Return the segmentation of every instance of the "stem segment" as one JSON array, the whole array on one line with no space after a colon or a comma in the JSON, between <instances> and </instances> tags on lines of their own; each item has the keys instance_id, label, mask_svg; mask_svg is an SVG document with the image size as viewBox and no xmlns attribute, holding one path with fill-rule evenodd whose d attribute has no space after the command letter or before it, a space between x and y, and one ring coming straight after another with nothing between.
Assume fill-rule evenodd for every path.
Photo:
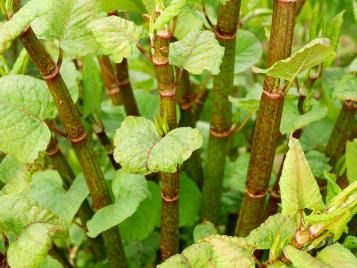
<instances>
[{"instance_id":1,"label":"stem segment","mask_svg":"<svg viewBox=\"0 0 357 268\"><path fill-rule=\"evenodd\" d=\"M20 39L33 61L39 69L42 76L45 80L58 110L60 118L75 151L93 199L93 209L96 211L112 203L111 197L102 172L94 157L93 151L89 146L87 140L87 135L79 115L61 75L58 67L44 48L30 27L21 35ZM102 234L109 261L110 267L127 267L127 263L118 229L115 227L106 231Z\"/></svg>"},{"instance_id":2,"label":"stem segment","mask_svg":"<svg viewBox=\"0 0 357 268\"><path fill-rule=\"evenodd\" d=\"M273 93L276 91L274 78L266 76L264 83L264 90L261 99L254 132L245 193L239 215L235 233L238 236L246 236L254 229L260 225L264 219L264 210L266 195L271 175L272 167L275 154L276 141L278 137L284 98L283 92ZM290 56L292 44L295 21L296 0L274 0L274 6L272 26L268 57L268 67L278 61L286 58Z\"/></svg>"},{"instance_id":3,"label":"stem segment","mask_svg":"<svg viewBox=\"0 0 357 268\"><path fill-rule=\"evenodd\" d=\"M154 63L158 82L160 97L160 114L167 122L170 130L177 128L176 107L175 97L176 91L175 74L173 66L170 66L168 60L169 45L171 38L170 32L166 30L162 30L157 32L155 36L153 62ZM177 172L172 174L166 173L161 173L162 185L162 192L161 190L162 202L161 231L161 241L160 243L161 257L162 262L179 251L179 224L178 220L179 190L179 173Z\"/></svg>"},{"instance_id":4,"label":"stem segment","mask_svg":"<svg viewBox=\"0 0 357 268\"><path fill-rule=\"evenodd\" d=\"M219 9L218 20L216 28L216 36L221 46L225 47L225 52L219 75L214 77L214 86L211 95L212 106L211 111L211 127L206 166L206 175L203 186L203 219L210 221L216 224L218 223L219 208L221 196L226 156L228 148L228 143L232 125L232 117L231 104L228 100L228 96L233 93L234 68L235 58L236 34L239 17L240 5L241 0L230 0L224 5L220 5Z\"/></svg>"}]
</instances>

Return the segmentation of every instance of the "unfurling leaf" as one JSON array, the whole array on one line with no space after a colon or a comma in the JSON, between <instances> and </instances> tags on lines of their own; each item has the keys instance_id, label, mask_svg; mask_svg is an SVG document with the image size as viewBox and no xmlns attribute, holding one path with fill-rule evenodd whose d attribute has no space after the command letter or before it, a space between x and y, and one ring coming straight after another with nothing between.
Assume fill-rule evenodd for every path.
<instances>
[{"instance_id":1,"label":"unfurling leaf","mask_svg":"<svg viewBox=\"0 0 357 268\"><path fill-rule=\"evenodd\" d=\"M88 27L91 31L94 37L98 43L100 47L99 53L110 56L115 63L120 63L124 58L128 58L132 54L136 47L136 44L141 37L142 37L144 33L144 29L132 22L116 16L107 17L95 20L88 24Z\"/></svg>"},{"instance_id":2,"label":"unfurling leaf","mask_svg":"<svg viewBox=\"0 0 357 268\"><path fill-rule=\"evenodd\" d=\"M154 24L154 29L158 30L162 28L165 24L169 23L173 18L179 15L183 8L186 3L186 0L172 0L169 6L164 9L156 20Z\"/></svg>"},{"instance_id":3,"label":"unfurling leaf","mask_svg":"<svg viewBox=\"0 0 357 268\"><path fill-rule=\"evenodd\" d=\"M85 55L97 53L97 45L90 32L86 27L88 23L97 17L96 0L64 0L58 1L54 1L40 1L41 3L46 2L52 2L51 11L35 20L32 26L36 34L42 39L49 40L54 39L59 41L59 45L63 49L64 55L73 58L87 56Z\"/></svg>"},{"instance_id":4,"label":"unfurling leaf","mask_svg":"<svg viewBox=\"0 0 357 268\"><path fill-rule=\"evenodd\" d=\"M150 193L148 189L148 184L144 177L139 175L128 174L122 170L117 172L112 185L112 190L115 197L115 203L105 207L96 212L92 219L87 222L88 234L91 237L95 237L101 233L119 224L134 214L142 201L149 197Z\"/></svg>"},{"instance_id":5,"label":"unfurling leaf","mask_svg":"<svg viewBox=\"0 0 357 268\"><path fill-rule=\"evenodd\" d=\"M257 73L264 73L269 76L277 78L286 80L291 82L296 78L298 74L320 64L324 62L329 61L335 58L336 54L332 47L331 48L330 40L325 38L318 38L313 40L298 51L288 58L277 62L267 69L263 70L263 69L256 68L253 70Z\"/></svg>"},{"instance_id":6,"label":"unfurling leaf","mask_svg":"<svg viewBox=\"0 0 357 268\"><path fill-rule=\"evenodd\" d=\"M11 44L11 41L18 37L36 18L40 16L49 12L50 8L50 4L52 1L35 0L31 0L22 7L18 12L14 14L12 18L6 22L0 25L0 53L4 52Z\"/></svg>"},{"instance_id":7,"label":"unfurling leaf","mask_svg":"<svg viewBox=\"0 0 357 268\"><path fill-rule=\"evenodd\" d=\"M146 175L147 174L160 171L170 173L176 172L178 166L190 157L193 151L199 149L202 144L202 136L198 130L187 127L179 128L173 130L167 133L162 139L157 131L154 123L146 118L129 116L123 121L121 126L117 131L115 135L114 142L115 147L114 154L115 159L122 167L126 172Z\"/></svg>"},{"instance_id":8,"label":"unfurling leaf","mask_svg":"<svg viewBox=\"0 0 357 268\"><path fill-rule=\"evenodd\" d=\"M239 267L250 268L255 268L255 263L254 258L249 247L243 238L214 235L203 239L196 243L188 247L180 254L175 255L168 259L157 267L160 268L183 267L235 267L239 264Z\"/></svg>"},{"instance_id":9,"label":"unfurling leaf","mask_svg":"<svg viewBox=\"0 0 357 268\"><path fill-rule=\"evenodd\" d=\"M316 211L321 211L324 207L321 195L320 190L314 177L300 145L299 141L291 136L289 143L289 150L286 156L279 185L280 185L280 189L282 202L282 215L295 215L300 211L306 208Z\"/></svg>"},{"instance_id":10,"label":"unfurling leaf","mask_svg":"<svg viewBox=\"0 0 357 268\"><path fill-rule=\"evenodd\" d=\"M46 119L50 119L54 117L56 112L54 104L44 81L29 76L19 75L11 75L0 78L0 150L14 157L21 162L33 162L37 157L39 152L45 150L50 139L50 132L45 122Z\"/></svg>"},{"instance_id":11,"label":"unfurling leaf","mask_svg":"<svg viewBox=\"0 0 357 268\"><path fill-rule=\"evenodd\" d=\"M201 74L205 70L207 70L213 74L218 74L220 70L220 67L224 53L224 48L220 46L214 35L211 31L191 31L186 37L179 41L170 44L169 53L169 60L170 64L177 66L184 69L193 74Z\"/></svg>"}]
</instances>

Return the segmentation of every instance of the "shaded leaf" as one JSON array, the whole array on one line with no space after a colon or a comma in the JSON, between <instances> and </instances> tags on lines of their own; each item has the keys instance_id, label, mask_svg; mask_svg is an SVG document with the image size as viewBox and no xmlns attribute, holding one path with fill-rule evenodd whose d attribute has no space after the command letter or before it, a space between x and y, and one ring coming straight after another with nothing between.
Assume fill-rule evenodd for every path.
<instances>
[{"instance_id":1,"label":"shaded leaf","mask_svg":"<svg viewBox=\"0 0 357 268\"><path fill-rule=\"evenodd\" d=\"M325 154L320 152L321 151L313 150L307 153L306 156L307 159L310 167L315 178L322 178L324 175L324 173L330 171L332 167L329 164L329 159Z\"/></svg>"},{"instance_id":2,"label":"shaded leaf","mask_svg":"<svg viewBox=\"0 0 357 268\"><path fill-rule=\"evenodd\" d=\"M97 8L95 0L60 0L62 1L44 1L46 2L52 2L51 11L37 19L32 25L35 32L41 39L49 40L54 39L59 41L59 44L66 56L73 58L86 56L87 55L96 53L98 47L89 30L86 28L87 24L97 17Z\"/></svg>"},{"instance_id":3,"label":"shaded leaf","mask_svg":"<svg viewBox=\"0 0 357 268\"><path fill-rule=\"evenodd\" d=\"M47 13L50 9L50 5L52 1L35 0L31 0L26 3L18 12L13 15L11 19L0 25L0 53L4 52L10 46L12 41L16 38L38 17L42 15Z\"/></svg>"},{"instance_id":4,"label":"shaded leaf","mask_svg":"<svg viewBox=\"0 0 357 268\"><path fill-rule=\"evenodd\" d=\"M328 264L332 267L337 268L343 267L344 268L352 268L357 267L357 258L350 251L340 244L338 243L331 245L326 247L317 254L317 259L318 259Z\"/></svg>"},{"instance_id":5,"label":"shaded leaf","mask_svg":"<svg viewBox=\"0 0 357 268\"><path fill-rule=\"evenodd\" d=\"M269 76L289 81L293 81L297 76L300 73L324 62L329 61L335 58L336 54L332 47L331 48L330 40L325 38L318 38L313 40L298 51L288 58L277 62L267 69L263 70L264 69L255 68L255 72L260 73L264 73Z\"/></svg>"},{"instance_id":6,"label":"shaded leaf","mask_svg":"<svg viewBox=\"0 0 357 268\"><path fill-rule=\"evenodd\" d=\"M116 16L107 17L95 20L88 24L88 27L91 31L95 39L98 43L100 47L100 53L106 55L110 56L115 63L120 63L124 58L128 58L133 52L136 48L136 44L141 37L143 36L144 32L143 28L130 21L124 19Z\"/></svg>"},{"instance_id":7,"label":"shaded leaf","mask_svg":"<svg viewBox=\"0 0 357 268\"><path fill-rule=\"evenodd\" d=\"M260 101L261 95L263 90L261 85L257 83L248 91L248 94L243 98L237 98L230 96L229 97L229 101L233 103L232 104L245 111L250 112L256 112L259 108Z\"/></svg>"},{"instance_id":8,"label":"shaded leaf","mask_svg":"<svg viewBox=\"0 0 357 268\"><path fill-rule=\"evenodd\" d=\"M140 203L150 195L147 182L143 176L130 174L125 173L122 169L116 173L116 176L113 182L112 187L113 193L115 197L115 203L105 207L96 212L92 219L87 222L88 232L88 236L95 237L101 233L119 224L132 215L138 208Z\"/></svg>"},{"instance_id":9,"label":"shaded leaf","mask_svg":"<svg viewBox=\"0 0 357 268\"><path fill-rule=\"evenodd\" d=\"M218 232L212 222L206 221L195 226L193 233L194 241L197 242L207 237L212 235L216 235Z\"/></svg>"},{"instance_id":10,"label":"shaded leaf","mask_svg":"<svg viewBox=\"0 0 357 268\"><path fill-rule=\"evenodd\" d=\"M22 75L11 75L0 78L0 150L14 157L21 162L33 162L37 157L39 152L45 150L50 139L50 132L45 122L46 119L50 119L54 117L56 112L52 99L44 82L38 79Z\"/></svg>"},{"instance_id":11,"label":"shaded leaf","mask_svg":"<svg viewBox=\"0 0 357 268\"><path fill-rule=\"evenodd\" d=\"M197 16L197 13L192 9L186 6L185 6L180 13L177 18L176 27L174 34L175 37L179 40L183 39L188 33L194 30L198 31L201 30L202 26L203 26L203 22L201 18Z\"/></svg>"},{"instance_id":12,"label":"shaded leaf","mask_svg":"<svg viewBox=\"0 0 357 268\"><path fill-rule=\"evenodd\" d=\"M343 100L346 100L357 101L357 89L356 91L357 85L357 78L355 75L350 74L346 75L345 75L337 85L333 93L333 96Z\"/></svg>"},{"instance_id":13,"label":"shaded leaf","mask_svg":"<svg viewBox=\"0 0 357 268\"><path fill-rule=\"evenodd\" d=\"M215 39L215 35L210 31L197 31L193 30L188 34L181 40L170 44L169 53L169 60L170 64L177 66L184 69L193 74L201 74L205 70L207 70L213 74L218 74L220 70L220 67L224 53L224 48L220 46L218 41ZM203 50L206 53L202 53Z\"/></svg>"},{"instance_id":14,"label":"shaded leaf","mask_svg":"<svg viewBox=\"0 0 357 268\"><path fill-rule=\"evenodd\" d=\"M177 166L181 164L191 156L192 152L198 149L202 144L202 136L197 129L188 128L178 128L171 131L165 136L161 138L158 133L153 122L145 118L139 117L128 116L122 123L121 127L117 131L115 135L114 142L115 147L114 156L115 160L122 165L123 170L132 173L143 174L147 174L160 171L164 172L173 173L177 170Z\"/></svg>"},{"instance_id":15,"label":"shaded leaf","mask_svg":"<svg viewBox=\"0 0 357 268\"><path fill-rule=\"evenodd\" d=\"M281 194L282 204L282 215L296 215L301 210L308 208L317 211L323 210L324 206L320 192L320 190L314 177L300 145L299 140L295 139L291 136L289 143L289 150L286 156L284 163L279 185Z\"/></svg>"}]
</instances>

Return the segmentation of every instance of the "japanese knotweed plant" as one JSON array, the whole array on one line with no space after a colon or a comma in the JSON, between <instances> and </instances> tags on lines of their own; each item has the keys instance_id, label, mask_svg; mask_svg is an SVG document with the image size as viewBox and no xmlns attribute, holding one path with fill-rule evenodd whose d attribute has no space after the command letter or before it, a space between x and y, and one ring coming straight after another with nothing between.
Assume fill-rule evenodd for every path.
<instances>
[{"instance_id":1,"label":"japanese knotweed plant","mask_svg":"<svg viewBox=\"0 0 357 268\"><path fill-rule=\"evenodd\" d=\"M298 140L291 137L289 143L289 150L286 156L280 182L280 189L282 201L282 212L270 217L262 224L245 237L234 237L215 235L208 235L216 232L212 225L206 224L196 227L194 235L196 243L186 249L181 253L170 258L158 267L238 267L257 267L302 267L355 267L357 263L357 257L343 245L338 243L343 233L347 232L347 225L357 212L357 183L353 182L345 189L337 192L329 190L326 203L323 202L318 186ZM255 250L265 250L269 251L268 257L262 262L257 260L254 255Z\"/></svg>"}]
</instances>

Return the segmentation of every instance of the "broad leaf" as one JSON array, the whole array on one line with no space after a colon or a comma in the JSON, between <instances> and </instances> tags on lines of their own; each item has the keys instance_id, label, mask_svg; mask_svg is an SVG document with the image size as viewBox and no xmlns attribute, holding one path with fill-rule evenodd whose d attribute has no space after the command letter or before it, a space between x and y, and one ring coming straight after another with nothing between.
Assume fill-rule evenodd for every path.
<instances>
[{"instance_id":1,"label":"broad leaf","mask_svg":"<svg viewBox=\"0 0 357 268\"><path fill-rule=\"evenodd\" d=\"M235 58L235 73L238 73L246 71L259 61L263 53L263 49L260 42L254 34L248 31L242 30L238 30L237 34Z\"/></svg>"},{"instance_id":2,"label":"broad leaf","mask_svg":"<svg viewBox=\"0 0 357 268\"><path fill-rule=\"evenodd\" d=\"M355 75L349 74L345 76L344 76L335 88L334 93L333 91L333 96L343 100L346 100L357 101L357 89L356 91L357 85L357 78Z\"/></svg>"},{"instance_id":3,"label":"broad leaf","mask_svg":"<svg viewBox=\"0 0 357 268\"><path fill-rule=\"evenodd\" d=\"M352 268L357 267L357 258L350 251L340 244L338 243L325 247L324 249L317 254L317 258L322 261L328 264L332 267L337 268L343 267L344 268Z\"/></svg>"},{"instance_id":4,"label":"broad leaf","mask_svg":"<svg viewBox=\"0 0 357 268\"><path fill-rule=\"evenodd\" d=\"M30 199L35 201L58 216L69 224L73 219L79 208L89 193L84 177L80 176L75 179L68 191L64 191L62 178L60 176L57 171L51 170L44 171L33 174L31 184L24 194Z\"/></svg>"},{"instance_id":5,"label":"broad leaf","mask_svg":"<svg viewBox=\"0 0 357 268\"><path fill-rule=\"evenodd\" d=\"M95 20L88 24L88 27L91 31L94 37L98 43L100 47L100 53L106 55L110 56L114 62L119 63L124 59L122 58L128 58L133 52L136 48L136 44L141 37L143 36L144 32L143 28L130 21L124 19L116 16L107 17Z\"/></svg>"},{"instance_id":6,"label":"broad leaf","mask_svg":"<svg viewBox=\"0 0 357 268\"><path fill-rule=\"evenodd\" d=\"M313 100L311 101L312 106L310 110L305 112L304 114L300 114L298 107L298 98L287 98L284 102L284 106L283 111L280 128L280 132L283 134L287 134L292 133L297 130L302 128L315 121L320 120L326 116L328 111L326 107L322 106L319 101Z\"/></svg>"},{"instance_id":7,"label":"broad leaf","mask_svg":"<svg viewBox=\"0 0 357 268\"><path fill-rule=\"evenodd\" d=\"M316 268L332 268L329 265L313 257L304 251L300 250L297 249L292 246L289 245L284 248L284 253L287 258L293 263L294 267L299 268L313 267Z\"/></svg>"},{"instance_id":8,"label":"broad leaf","mask_svg":"<svg viewBox=\"0 0 357 268\"><path fill-rule=\"evenodd\" d=\"M195 243L196 242L198 242L203 239L212 235L216 235L217 233L217 231L215 227L211 222L207 221L203 222L203 223L196 225L193 231L193 235Z\"/></svg>"},{"instance_id":9,"label":"broad leaf","mask_svg":"<svg viewBox=\"0 0 357 268\"><path fill-rule=\"evenodd\" d=\"M357 249L357 238L356 236L352 236L350 235L348 236L344 239L343 246L350 250L353 250Z\"/></svg>"},{"instance_id":10,"label":"broad leaf","mask_svg":"<svg viewBox=\"0 0 357 268\"><path fill-rule=\"evenodd\" d=\"M199 17L197 15L196 11L193 10L186 6L185 6L177 18L176 28L174 34L175 37L179 40L183 39L187 34L193 30L200 31L203 25L203 20Z\"/></svg>"},{"instance_id":11,"label":"broad leaf","mask_svg":"<svg viewBox=\"0 0 357 268\"><path fill-rule=\"evenodd\" d=\"M95 237L101 233L119 224L132 215L138 208L140 203L150 195L148 188L147 182L143 176L124 173L123 169L117 172L112 185L112 188L115 198L114 204L105 207L96 212L92 219L87 222L88 232L88 236Z\"/></svg>"},{"instance_id":12,"label":"broad leaf","mask_svg":"<svg viewBox=\"0 0 357 268\"><path fill-rule=\"evenodd\" d=\"M114 142L115 147L114 154L115 160L120 164L124 170L130 173L147 174L160 171L165 172L172 173L176 172L178 166L190 157L193 151L197 150L202 144L202 136L197 129L187 128L178 128L171 131L162 138L159 135L153 122L147 119L140 117L135 117L129 116L123 121L121 126L117 131L115 135Z\"/></svg>"},{"instance_id":13,"label":"broad leaf","mask_svg":"<svg viewBox=\"0 0 357 268\"><path fill-rule=\"evenodd\" d=\"M356 166L357 160L357 139L356 139L352 141L347 141L346 148L346 160L347 176L350 183L351 183L357 180L357 164Z\"/></svg>"},{"instance_id":14,"label":"broad leaf","mask_svg":"<svg viewBox=\"0 0 357 268\"><path fill-rule=\"evenodd\" d=\"M291 137L289 143L289 150L286 156L279 185L281 194L282 204L282 215L295 215L300 211L306 208L316 211L323 210L324 206L320 192L320 190L309 166L298 140Z\"/></svg>"},{"instance_id":15,"label":"broad leaf","mask_svg":"<svg viewBox=\"0 0 357 268\"><path fill-rule=\"evenodd\" d=\"M259 108L260 100L262 93L263 90L261 85L257 83L248 91L248 92L245 98L237 98L230 96L229 97L229 101L233 103L232 104L245 111L252 112L256 112Z\"/></svg>"},{"instance_id":16,"label":"broad leaf","mask_svg":"<svg viewBox=\"0 0 357 268\"><path fill-rule=\"evenodd\" d=\"M255 262L250 250L243 238L214 235L206 238L186 248L181 254L175 255L158 266L158 268L162 268L181 267L185 268L194 267L235 267L238 263L240 267L251 268L255 267Z\"/></svg>"},{"instance_id":17,"label":"broad leaf","mask_svg":"<svg viewBox=\"0 0 357 268\"><path fill-rule=\"evenodd\" d=\"M255 72L260 73L264 73L269 76L277 78L286 80L291 82L296 78L298 74L322 63L326 61L329 61L335 58L336 54L332 47L331 48L330 40L325 38L317 38L312 41L287 59L279 61L274 64L269 68L264 70L255 67Z\"/></svg>"},{"instance_id":18,"label":"broad leaf","mask_svg":"<svg viewBox=\"0 0 357 268\"><path fill-rule=\"evenodd\" d=\"M163 28L164 25L168 23L175 17L179 15L183 8L186 3L186 0L172 0L168 7L167 7L162 11L160 15L156 20L154 24L154 29L158 30L162 28Z\"/></svg>"},{"instance_id":19,"label":"broad leaf","mask_svg":"<svg viewBox=\"0 0 357 268\"><path fill-rule=\"evenodd\" d=\"M103 88L103 83L102 78L99 67L97 62L94 57L87 56L84 61L83 74L83 88L84 86L83 95L83 111L82 111L84 118L93 113L99 112L102 98Z\"/></svg>"},{"instance_id":20,"label":"broad leaf","mask_svg":"<svg viewBox=\"0 0 357 268\"><path fill-rule=\"evenodd\" d=\"M96 0L62 0L60 1L52 1L51 11L37 19L32 25L35 32L41 39L49 40L54 39L59 41L59 45L63 50L65 55L72 58L80 57L96 53L97 49L97 45L90 32L86 27L88 23L97 17ZM45 1L41 1L42 4Z\"/></svg>"},{"instance_id":21,"label":"broad leaf","mask_svg":"<svg viewBox=\"0 0 357 268\"><path fill-rule=\"evenodd\" d=\"M21 8L18 12L13 15L11 19L4 23L0 25L0 53L4 52L11 44L12 41L16 38L38 17L49 12L50 8L51 0L47 1L39 0L31 0Z\"/></svg>"},{"instance_id":22,"label":"broad leaf","mask_svg":"<svg viewBox=\"0 0 357 268\"><path fill-rule=\"evenodd\" d=\"M141 0L124 0L126 1L118 0L99 0L100 5L102 10L106 12L110 12L116 10L124 11L128 11L140 13L145 13L146 9Z\"/></svg>"},{"instance_id":23,"label":"broad leaf","mask_svg":"<svg viewBox=\"0 0 357 268\"><path fill-rule=\"evenodd\" d=\"M44 82L38 79L27 76L21 75L11 76L13 75L0 78L0 150L14 157L21 162L33 162L37 157L39 152L45 150L50 139L50 132L44 121L54 117L56 111L52 99Z\"/></svg>"},{"instance_id":24,"label":"broad leaf","mask_svg":"<svg viewBox=\"0 0 357 268\"><path fill-rule=\"evenodd\" d=\"M202 200L202 196L201 192L197 186L197 184L184 173L180 173L180 183L179 214L179 227L188 226L194 226L200 218L199 216L201 205Z\"/></svg>"},{"instance_id":25,"label":"broad leaf","mask_svg":"<svg viewBox=\"0 0 357 268\"><path fill-rule=\"evenodd\" d=\"M210 72L215 75L219 73L223 55L224 55L224 48L220 46L214 35L211 31L201 31L201 32L193 30L186 37L179 41L170 44L169 53L169 60L170 64L177 66L184 69L193 74L201 74L204 70L208 70Z\"/></svg>"},{"instance_id":26,"label":"broad leaf","mask_svg":"<svg viewBox=\"0 0 357 268\"><path fill-rule=\"evenodd\" d=\"M74 103L76 103L78 99L79 93L79 81L78 81L81 74L76 68L74 62L66 59L62 62L61 71L60 70L63 79L66 85Z\"/></svg>"},{"instance_id":27,"label":"broad leaf","mask_svg":"<svg viewBox=\"0 0 357 268\"><path fill-rule=\"evenodd\" d=\"M320 152L321 151L313 150L307 153L306 156L307 159L310 167L315 178L322 178L324 175L324 173L330 171L332 167L329 164L329 159L325 154Z\"/></svg>"},{"instance_id":28,"label":"broad leaf","mask_svg":"<svg viewBox=\"0 0 357 268\"><path fill-rule=\"evenodd\" d=\"M329 173L325 171L324 173L324 177L327 181L327 190L326 199L326 203L328 203L336 196L341 192L341 188L339 186L336 182L337 180L337 176L334 174Z\"/></svg>"},{"instance_id":29,"label":"broad leaf","mask_svg":"<svg viewBox=\"0 0 357 268\"><path fill-rule=\"evenodd\" d=\"M23 48L20 53L15 62L10 72L10 74L15 75L20 74L24 74L26 70L27 65L29 61L29 56L25 48Z\"/></svg>"},{"instance_id":30,"label":"broad leaf","mask_svg":"<svg viewBox=\"0 0 357 268\"><path fill-rule=\"evenodd\" d=\"M150 191L150 195L145 199L141 202L138 208L133 215L124 220L119 226L121 232L121 236L126 240L145 240L154 229L156 225L160 220L161 210L161 202L160 187L155 183L151 181L148 181L148 190Z\"/></svg>"}]
</instances>

